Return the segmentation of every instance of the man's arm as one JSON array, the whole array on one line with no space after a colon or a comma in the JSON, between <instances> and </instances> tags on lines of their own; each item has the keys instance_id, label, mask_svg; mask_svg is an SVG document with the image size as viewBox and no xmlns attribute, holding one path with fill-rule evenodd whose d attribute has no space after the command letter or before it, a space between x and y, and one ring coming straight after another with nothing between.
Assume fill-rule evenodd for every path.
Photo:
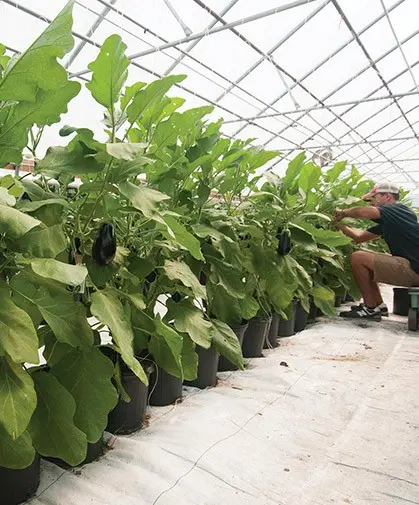
<instances>
[{"instance_id":1,"label":"man's arm","mask_svg":"<svg viewBox=\"0 0 419 505\"><path fill-rule=\"evenodd\" d=\"M378 207L368 206L364 206L362 207L354 207L349 209L341 210L336 210L335 215L335 221L339 221L346 217L357 219L366 219L375 220L380 219L381 215L380 211Z\"/></svg>"},{"instance_id":2,"label":"man's arm","mask_svg":"<svg viewBox=\"0 0 419 505\"><path fill-rule=\"evenodd\" d=\"M337 225L338 229L347 236L351 238L355 243L359 244L367 241L374 240L380 238L380 235L375 234L365 230L361 230L346 226L347 225Z\"/></svg>"}]
</instances>

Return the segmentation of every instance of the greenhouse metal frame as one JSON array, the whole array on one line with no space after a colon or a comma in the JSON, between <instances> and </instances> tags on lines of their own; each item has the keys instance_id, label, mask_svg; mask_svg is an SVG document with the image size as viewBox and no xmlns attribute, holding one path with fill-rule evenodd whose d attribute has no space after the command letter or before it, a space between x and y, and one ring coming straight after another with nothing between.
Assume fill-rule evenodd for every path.
<instances>
[{"instance_id":1,"label":"greenhouse metal frame","mask_svg":"<svg viewBox=\"0 0 419 505\"><path fill-rule=\"evenodd\" d=\"M140 4L132 0L76 0L74 19L75 46L64 62L71 76L84 82L89 80L88 63L93 60L106 37L112 33L119 33L128 46L131 63L130 81L149 81L171 73L188 74L188 79L176 87L179 96L187 97L187 106L214 104L213 118L224 117L224 133L231 137L254 138L253 144L281 151L282 156L263 169L282 174L289 160L302 150L323 166L344 158L372 178L389 180L411 190L414 200L419 181L418 104L419 60L415 56L415 45L419 39L419 30L415 24L419 13L419 5L413 0L369 0L362 2L347 0L267 0L260 2L245 0L157 0ZM1 40L13 54L22 51L64 5L65 1L0 0ZM66 121L85 121L79 96L71 106ZM51 128L46 136L49 144L57 140L56 129ZM99 111L92 111L91 120L97 120Z\"/></svg>"}]
</instances>

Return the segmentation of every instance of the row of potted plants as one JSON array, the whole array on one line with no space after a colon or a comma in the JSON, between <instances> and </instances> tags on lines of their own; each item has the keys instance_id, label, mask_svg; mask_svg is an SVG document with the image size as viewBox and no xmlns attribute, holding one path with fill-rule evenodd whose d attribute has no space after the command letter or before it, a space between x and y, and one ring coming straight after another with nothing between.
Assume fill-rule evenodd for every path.
<instances>
[{"instance_id":1,"label":"row of potted plants","mask_svg":"<svg viewBox=\"0 0 419 505\"><path fill-rule=\"evenodd\" d=\"M332 229L333 208L356 205L372 183L341 161L325 171L300 154L290 163L284 177L261 175L261 167L281 153L254 148L252 140L232 140L222 135L222 120L210 122L211 106L184 109L184 100L169 94L186 76L169 76L147 84L140 82L127 86L129 60L119 35L108 37L90 68L91 78L87 85L93 100L103 107L105 128L102 135L80 126L63 126L59 134L68 140L67 146L51 147L41 159L36 155L44 128L58 122L82 86L69 78L59 60L72 49L72 0L25 53L10 59L0 44L0 165L20 161L25 147L34 155L37 180L7 176L0 179L0 381L0 481L8 504L17 503L36 490L40 456L74 467L94 457L106 429L120 434L140 427L148 397L153 405L166 404L181 396L182 383L204 387L214 383L217 370L244 369L243 357L260 356L263 345L275 346L278 331L292 333L297 312L297 330L303 329L311 307L333 317L336 296L357 295L345 258L353 247L346 237ZM27 486L14 490L13 481L19 469Z\"/></svg>"}]
</instances>

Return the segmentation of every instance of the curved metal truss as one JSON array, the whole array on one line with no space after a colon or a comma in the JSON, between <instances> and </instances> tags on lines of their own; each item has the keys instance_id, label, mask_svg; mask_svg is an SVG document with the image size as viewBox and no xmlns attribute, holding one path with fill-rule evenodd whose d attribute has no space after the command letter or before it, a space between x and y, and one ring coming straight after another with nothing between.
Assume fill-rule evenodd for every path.
<instances>
[{"instance_id":1,"label":"curved metal truss","mask_svg":"<svg viewBox=\"0 0 419 505\"><path fill-rule=\"evenodd\" d=\"M118 32L127 44L131 62L130 81L147 80L173 73L186 73L188 78L176 91L187 99L188 106L214 104L214 118L223 117L225 135L256 138L254 142L282 152L284 156L267 168L282 174L289 160L302 149L307 150L314 159L321 158L322 164L329 164L338 159L346 159L374 178L384 178L414 191L419 185L419 142L419 60L417 56L419 7L417 0L369 0L362 2L347 0L202 0L76 0L74 15L75 46L64 62L73 77L85 81L89 78L88 63L93 60L106 37ZM23 50L64 5L65 0L0 0L1 41L14 53ZM82 93L71 105L67 121L94 127L99 118L100 110L85 111L86 96ZM54 143L57 129L51 128L47 136L48 143Z\"/></svg>"}]
</instances>

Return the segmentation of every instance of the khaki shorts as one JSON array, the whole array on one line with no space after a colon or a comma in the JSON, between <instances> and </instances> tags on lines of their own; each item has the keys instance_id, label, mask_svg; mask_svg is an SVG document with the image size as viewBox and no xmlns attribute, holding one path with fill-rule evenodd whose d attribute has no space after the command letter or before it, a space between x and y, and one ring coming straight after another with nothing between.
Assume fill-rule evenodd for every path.
<instances>
[{"instance_id":1,"label":"khaki shorts","mask_svg":"<svg viewBox=\"0 0 419 505\"><path fill-rule=\"evenodd\" d=\"M409 261L404 258L382 253L376 253L374 256L374 280L379 283L383 283L396 286L415 287L419 287L419 274L412 269Z\"/></svg>"}]
</instances>

